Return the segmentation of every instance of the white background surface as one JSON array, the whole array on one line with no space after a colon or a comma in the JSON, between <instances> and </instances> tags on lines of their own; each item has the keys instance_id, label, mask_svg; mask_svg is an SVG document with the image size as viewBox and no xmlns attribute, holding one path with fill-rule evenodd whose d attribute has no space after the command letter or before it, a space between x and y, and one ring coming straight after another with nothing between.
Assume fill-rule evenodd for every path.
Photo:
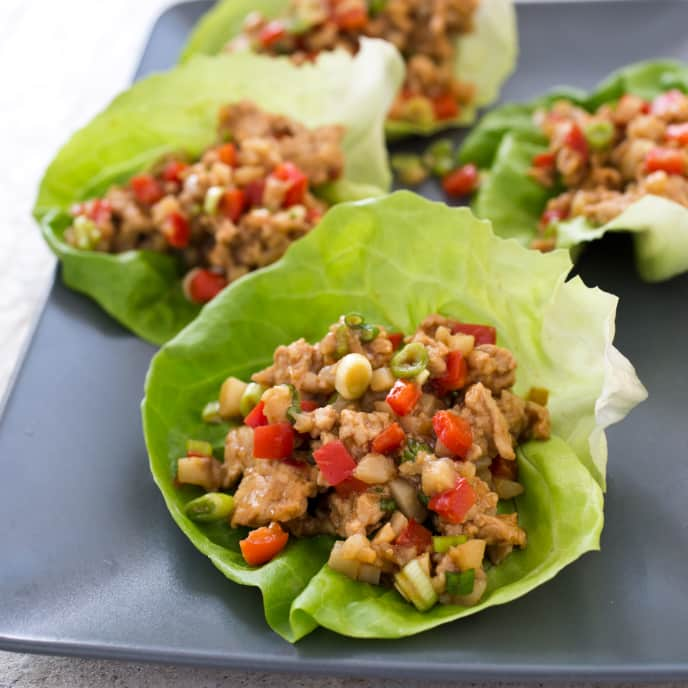
<instances>
[{"instance_id":1,"label":"white background surface","mask_svg":"<svg viewBox=\"0 0 688 688\"><path fill-rule=\"evenodd\" d=\"M51 282L54 262L30 217L38 180L49 160L71 132L86 122L129 82L153 22L171 0L0 0L0 149L3 153L0 168L0 401L19 354L23 350L44 295ZM95 688L140 686L144 688L206 688L229 685L255 688L276 685L331 688L417 686L422 684L354 679L331 679L141 665L114 662L30 656L0 652L0 688Z\"/></svg>"}]
</instances>

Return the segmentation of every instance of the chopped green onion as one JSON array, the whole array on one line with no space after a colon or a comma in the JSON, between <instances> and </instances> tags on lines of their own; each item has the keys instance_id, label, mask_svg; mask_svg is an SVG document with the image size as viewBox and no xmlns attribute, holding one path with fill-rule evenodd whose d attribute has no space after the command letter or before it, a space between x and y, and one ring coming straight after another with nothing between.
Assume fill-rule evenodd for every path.
<instances>
[{"instance_id":1,"label":"chopped green onion","mask_svg":"<svg viewBox=\"0 0 688 688\"><path fill-rule=\"evenodd\" d=\"M588 123L584 128L584 134L588 143L593 149L600 150L608 147L614 139L615 129L613 123L607 120L598 120Z\"/></svg>"},{"instance_id":2,"label":"chopped green onion","mask_svg":"<svg viewBox=\"0 0 688 688\"><path fill-rule=\"evenodd\" d=\"M465 543L467 541L467 537L463 535L458 535L454 536L433 536L433 548L436 553L446 553L451 547Z\"/></svg>"},{"instance_id":3,"label":"chopped green onion","mask_svg":"<svg viewBox=\"0 0 688 688\"><path fill-rule=\"evenodd\" d=\"M347 327L352 328L362 328L365 324L365 319L363 315L359 313L355 312L350 312L344 317L344 321Z\"/></svg>"},{"instance_id":4,"label":"chopped green onion","mask_svg":"<svg viewBox=\"0 0 688 688\"><path fill-rule=\"evenodd\" d=\"M189 439L186 443L186 448L187 456L191 456L193 455L207 457L213 457L213 448L210 442L199 440Z\"/></svg>"},{"instance_id":5,"label":"chopped green onion","mask_svg":"<svg viewBox=\"0 0 688 688\"><path fill-rule=\"evenodd\" d=\"M411 342L405 346L392 357L390 364L390 368L393 374L398 378L411 378L415 377L424 370L427 366L429 358L426 348L419 342Z\"/></svg>"},{"instance_id":6,"label":"chopped green onion","mask_svg":"<svg viewBox=\"0 0 688 688\"><path fill-rule=\"evenodd\" d=\"M335 333L336 341L336 348L335 353L337 360L349 353L348 327L344 325L338 328Z\"/></svg>"},{"instance_id":7,"label":"chopped green onion","mask_svg":"<svg viewBox=\"0 0 688 688\"><path fill-rule=\"evenodd\" d=\"M420 611L426 611L432 607L437 602L438 598L431 581L429 577L423 569L418 559L413 559L399 572L394 577L394 583L395 587L404 598L410 602Z\"/></svg>"},{"instance_id":8,"label":"chopped green onion","mask_svg":"<svg viewBox=\"0 0 688 688\"><path fill-rule=\"evenodd\" d=\"M402 184L409 186L417 186L427 179L428 175L428 171L421 160L420 156L411 154L394 154L391 159L391 165Z\"/></svg>"},{"instance_id":9,"label":"chopped green onion","mask_svg":"<svg viewBox=\"0 0 688 688\"><path fill-rule=\"evenodd\" d=\"M425 443L414 438L410 437L406 439L406 444L401 454L401 462L415 461L419 451L424 451L431 454L431 448Z\"/></svg>"},{"instance_id":10,"label":"chopped green onion","mask_svg":"<svg viewBox=\"0 0 688 688\"><path fill-rule=\"evenodd\" d=\"M397 502L393 499L381 499L379 504L382 511L389 512L395 511L397 508Z\"/></svg>"},{"instance_id":11,"label":"chopped green onion","mask_svg":"<svg viewBox=\"0 0 688 688\"><path fill-rule=\"evenodd\" d=\"M427 507L430 500L430 497L423 492L422 490L418 490L417 494L418 498L422 505Z\"/></svg>"},{"instance_id":12,"label":"chopped green onion","mask_svg":"<svg viewBox=\"0 0 688 688\"><path fill-rule=\"evenodd\" d=\"M219 424L223 420L220 415L220 406L219 401L213 401L206 404L202 412L202 418L203 422L210 424Z\"/></svg>"},{"instance_id":13,"label":"chopped green onion","mask_svg":"<svg viewBox=\"0 0 688 688\"><path fill-rule=\"evenodd\" d=\"M475 569L470 569L462 572L448 572L445 574L446 578L446 591L451 595L459 596L468 595L473 591L475 576Z\"/></svg>"},{"instance_id":14,"label":"chopped green onion","mask_svg":"<svg viewBox=\"0 0 688 688\"><path fill-rule=\"evenodd\" d=\"M230 516L234 509L234 497L223 493L214 493L210 492L189 502L185 508L185 514L192 520L198 522L209 522L222 520Z\"/></svg>"},{"instance_id":15,"label":"chopped green onion","mask_svg":"<svg viewBox=\"0 0 688 688\"><path fill-rule=\"evenodd\" d=\"M73 231L77 248L84 250L93 250L100 240L102 236L101 231L93 221L84 215L78 215L73 222Z\"/></svg>"},{"instance_id":16,"label":"chopped green onion","mask_svg":"<svg viewBox=\"0 0 688 688\"><path fill-rule=\"evenodd\" d=\"M247 386L240 400L239 405L242 416L246 417L253 409L257 405L266 389L264 386L254 382L250 382Z\"/></svg>"},{"instance_id":17,"label":"chopped green onion","mask_svg":"<svg viewBox=\"0 0 688 688\"><path fill-rule=\"evenodd\" d=\"M216 215L220 201L224 193L224 188L217 186L211 186L206 192L203 205L204 212L209 215Z\"/></svg>"},{"instance_id":18,"label":"chopped green onion","mask_svg":"<svg viewBox=\"0 0 688 688\"><path fill-rule=\"evenodd\" d=\"M327 401L327 405L332 405L334 404L340 399L340 395L335 390L330 396Z\"/></svg>"},{"instance_id":19,"label":"chopped green onion","mask_svg":"<svg viewBox=\"0 0 688 688\"><path fill-rule=\"evenodd\" d=\"M361 326L359 336L361 341L366 342L372 341L379 335L380 331L378 327L366 324Z\"/></svg>"}]
</instances>

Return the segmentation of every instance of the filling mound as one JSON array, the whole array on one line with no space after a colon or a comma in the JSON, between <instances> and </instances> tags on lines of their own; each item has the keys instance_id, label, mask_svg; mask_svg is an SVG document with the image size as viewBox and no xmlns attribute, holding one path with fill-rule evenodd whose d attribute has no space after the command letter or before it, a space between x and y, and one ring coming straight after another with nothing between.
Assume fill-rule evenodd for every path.
<instances>
[{"instance_id":1,"label":"filling mound","mask_svg":"<svg viewBox=\"0 0 688 688\"><path fill-rule=\"evenodd\" d=\"M556 101L550 109L535 112L536 121L549 140L549 150L534 157L530 175L544 186L561 192L548 202L539 224L541 236L535 242L535 247L547 250L555 246L556 222L581 216L598 226L608 223L646 194L661 196L688 207L688 96L675 88L660 95L650 102L630 94L624 95L617 103L601 105L593 114L567 100Z\"/></svg>"},{"instance_id":2,"label":"filling mound","mask_svg":"<svg viewBox=\"0 0 688 688\"><path fill-rule=\"evenodd\" d=\"M406 80L389 114L390 118L425 125L438 121L455 119L460 113L461 107L471 103L475 95L475 85L457 80L454 69L457 37L472 31L474 15L480 0L291 0L287 13L279 19L270 20L258 12L253 12L246 18L243 32L227 45L229 51L251 48L256 51L276 55L289 55L297 64L312 60L322 51L342 48L352 53L357 52L361 36L384 39L394 44L404 57L407 68Z\"/></svg>"},{"instance_id":3,"label":"filling mound","mask_svg":"<svg viewBox=\"0 0 688 688\"><path fill-rule=\"evenodd\" d=\"M286 116L266 113L249 101L223 107L219 113L218 143L205 151L198 161L189 161L180 156L165 158L149 172L133 176L126 185L113 186L103 195L72 207L73 223L65 232L65 240L75 248L117 253L140 248L179 256L187 271L184 281L185 295L194 302L206 303L230 282L251 271L272 263L283 255L291 242L303 236L315 226L328 206L310 191L342 175L344 160L341 144L343 129L335 125L310 129Z\"/></svg>"},{"instance_id":4,"label":"filling mound","mask_svg":"<svg viewBox=\"0 0 688 688\"><path fill-rule=\"evenodd\" d=\"M328 566L350 578L376 585L394 585L403 597L423 612L438 603L470 606L479 602L487 586L486 569L503 561L514 549L526 547L527 537L520 524L513 499L521 494L515 450L522 441L549 438L550 424L546 390L533 388L525 400L512 392L517 364L511 351L497 345L494 327L462 323L434 314L425 319L414 334L406 336L367 323L360 314L350 313L331 326L324 339L313 345L302 339L276 349L272 365L254 374L249 384L231 376L222 385L218 401L210 402L202 412L205 422L244 419L226 435L223 461L216 460L210 443L189 439L186 455L178 460L176 483L200 486L207 493L187 503L186 514L198 522L228 519L232 527L244 526L252 529L240 544L246 563L260 566L278 554L291 538L330 533L338 538L331 552Z\"/></svg>"}]
</instances>

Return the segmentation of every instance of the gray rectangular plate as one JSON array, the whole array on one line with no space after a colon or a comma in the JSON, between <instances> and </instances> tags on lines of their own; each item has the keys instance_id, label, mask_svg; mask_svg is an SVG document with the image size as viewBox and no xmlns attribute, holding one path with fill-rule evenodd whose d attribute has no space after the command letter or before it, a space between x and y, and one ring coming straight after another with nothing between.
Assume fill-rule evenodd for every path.
<instances>
[{"instance_id":1,"label":"gray rectangular plate","mask_svg":"<svg viewBox=\"0 0 688 688\"><path fill-rule=\"evenodd\" d=\"M550 582L521 599L420 636L398 641L355 641L319 630L293 647L271 632L265 624L258 592L229 583L184 537L173 523L150 476L140 428L139 408L143 379L154 349L126 332L88 300L56 282L0 426L0 647L13 650L275 670L453 679L642 678L688 678L688 576L685 569L688 546L688 438L686 416L688 275L654 286L641 283L634 272L630 242L623 236L596 243L585 255L579 269L586 282L620 294L617 346L634 362L651 398L609 434L610 461L602 553L588 554ZM590 87L610 70L634 60L658 56L688 59L688 6L684 2L650 0L627 3L599 2L519 5L521 52L519 68L505 90L504 99L526 99L558 82ZM155 26L138 75L171 65L186 34L207 3L177 5L164 14Z\"/></svg>"}]
</instances>

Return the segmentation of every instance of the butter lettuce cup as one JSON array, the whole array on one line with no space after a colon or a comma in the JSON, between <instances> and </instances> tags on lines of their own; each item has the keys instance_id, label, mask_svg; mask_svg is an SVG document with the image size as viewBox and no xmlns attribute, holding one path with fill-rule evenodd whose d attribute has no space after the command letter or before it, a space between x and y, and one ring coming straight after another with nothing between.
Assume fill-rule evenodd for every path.
<instances>
[{"instance_id":1,"label":"butter lettuce cup","mask_svg":"<svg viewBox=\"0 0 688 688\"><path fill-rule=\"evenodd\" d=\"M567 277L572 265L565 250L542 254L495 236L490 225L464 208L450 208L405 191L381 198L338 205L278 262L229 286L153 358L146 380L142 417L151 470L173 519L196 547L233 582L261 589L267 624L291 643L321 626L351 637L392 638L412 635L520 597L548 580L588 551L599 549L607 456L605 428L623 417L647 395L628 360L613 346L616 297Z\"/></svg>"},{"instance_id":2,"label":"butter lettuce cup","mask_svg":"<svg viewBox=\"0 0 688 688\"><path fill-rule=\"evenodd\" d=\"M366 39L356 57L344 51L329 52L300 69L288 60L249 54L203 57L176 69L144 79L116 98L109 107L73 136L50 164L40 185L34 212L47 242L62 262L62 278L69 287L87 294L130 331L155 344L166 342L199 314L201 307L231 282L280 258L290 243L308 234L331 204L384 194L390 184L384 133L385 115L402 80L403 64L396 50L386 42Z\"/></svg>"},{"instance_id":3,"label":"butter lettuce cup","mask_svg":"<svg viewBox=\"0 0 688 688\"><path fill-rule=\"evenodd\" d=\"M567 247L577 254L583 246L611 231L632 233L638 274L648 283L666 280L688 270L688 65L671 61L650 61L633 64L612 74L590 94L576 89L557 89L530 103L504 105L487 114L470 134L459 153L461 161L479 166L481 182L472 206L478 216L490 218L498 235L517 239L525 245L542 250Z\"/></svg>"},{"instance_id":4,"label":"butter lettuce cup","mask_svg":"<svg viewBox=\"0 0 688 688\"><path fill-rule=\"evenodd\" d=\"M296 64L306 64L324 51L340 48L355 53L366 36L390 41L402 52L406 66L406 77L389 111L387 134L391 138L413 135L429 135L452 126L464 126L473 122L478 108L494 103L503 83L515 67L518 41L515 12L512 0L373 0L260 0L256 2L222 0L202 17L184 49L181 60L186 61L199 54L217 54L223 52L252 51L275 56L286 55Z\"/></svg>"}]
</instances>

